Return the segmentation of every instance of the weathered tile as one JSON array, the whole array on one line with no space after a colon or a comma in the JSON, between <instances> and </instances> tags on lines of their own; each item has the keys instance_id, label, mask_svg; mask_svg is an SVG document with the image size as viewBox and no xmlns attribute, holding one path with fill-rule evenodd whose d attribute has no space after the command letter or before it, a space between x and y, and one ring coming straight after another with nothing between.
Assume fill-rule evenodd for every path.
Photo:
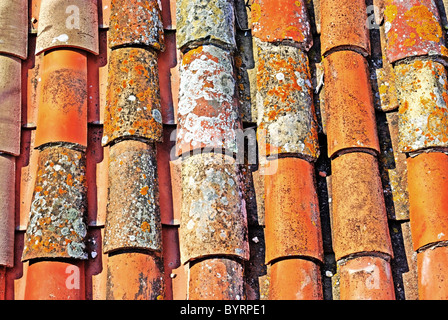
<instances>
[{"instance_id":1,"label":"weathered tile","mask_svg":"<svg viewBox=\"0 0 448 320\"><path fill-rule=\"evenodd\" d=\"M369 154L358 152L342 154L332 161L332 233L333 247L337 260L352 254L366 252L380 252L391 256L393 255L388 227L387 216L384 202L383 191L379 174L377 158Z\"/></svg>"},{"instance_id":2,"label":"weathered tile","mask_svg":"<svg viewBox=\"0 0 448 320\"><path fill-rule=\"evenodd\" d=\"M0 55L0 94L1 98L0 103L0 152L2 152L14 155L19 155L20 151L21 108L22 91L21 86L21 60L10 56Z\"/></svg>"},{"instance_id":3,"label":"weathered tile","mask_svg":"<svg viewBox=\"0 0 448 320\"><path fill-rule=\"evenodd\" d=\"M182 161L182 198L180 236L181 258L183 263L199 258L214 255L231 255L245 259L249 258L249 251L247 235L247 216L241 193L241 179L238 166L233 158L220 154L207 153L192 156Z\"/></svg>"},{"instance_id":4,"label":"weathered tile","mask_svg":"<svg viewBox=\"0 0 448 320\"><path fill-rule=\"evenodd\" d=\"M278 2L267 0L256 0L251 4L252 25L253 35L262 41L269 42L279 42L296 46L306 51L310 49L313 44L309 19L305 0L289 0L283 1L281 6Z\"/></svg>"},{"instance_id":5,"label":"weathered tile","mask_svg":"<svg viewBox=\"0 0 448 320\"><path fill-rule=\"evenodd\" d=\"M12 267L14 264L14 245L15 215L15 170L16 166L14 157L8 155L0 154L0 178L2 182L0 185L0 266Z\"/></svg>"},{"instance_id":6,"label":"weathered tile","mask_svg":"<svg viewBox=\"0 0 448 320\"><path fill-rule=\"evenodd\" d=\"M165 288L163 278L163 263L161 259L150 254L144 253L118 253L120 254L109 255L107 263L107 273L106 296L106 300L163 300Z\"/></svg>"},{"instance_id":7,"label":"weathered tile","mask_svg":"<svg viewBox=\"0 0 448 320\"><path fill-rule=\"evenodd\" d=\"M25 243L22 260L27 260L35 258L62 258L87 259L84 240L87 233L87 229L84 216L87 208L86 197L85 156L82 152L76 151L62 147L51 147L40 151L38 162L38 168L33 198L31 206L30 217L25 237Z\"/></svg>"},{"instance_id":8,"label":"weathered tile","mask_svg":"<svg viewBox=\"0 0 448 320\"><path fill-rule=\"evenodd\" d=\"M85 50L94 54L98 54L99 50L98 33L98 9L96 0L78 0L75 5L72 0L42 0L39 13L39 19L36 49L36 55L48 50L60 47L71 47Z\"/></svg>"},{"instance_id":9,"label":"weathered tile","mask_svg":"<svg viewBox=\"0 0 448 320\"><path fill-rule=\"evenodd\" d=\"M157 50L163 51L165 47L160 2L156 0L143 1L137 0L111 0L110 22L109 35L109 47L114 48L121 46L147 46Z\"/></svg>"},{"instance_id":10,"label":"weathered tile","mask_svg":"<svg viewBox=\"0 0 448 320\"><path fill-rule=\"evenodd\" d=\"M241 263L227 258L213 258L196 262L190 266L189 275L189 281L188 300L244 300L244 286L243 267Z\"/></svg>"},{"instance_id":11,"label":"weathered tile","mask_svg":"<svg viewBox=\"0 0 448 320\"><path fill-rule=\"evenodd\" d=\"M281 158L273 161L277 161L276 172L265 174L265 213L266 263L281 258L297 256L305 256L323 261L323 251L319 207L315 184L314 165L304 160L295 158Z\"/></svg>"},{"instance_id":12,"label":"weathered tile","mask_svg":"<svg viewBox=\"0 0 448 320\"><path fill-rule=\"evenodd\" d=\"M183 56L180 74L181 80L179 93L177 143L177 155L201 148L225 149L235 153L239 152L238 137L238 132L242 129L242 125L239 114L238 101L236 94L236 84L234 72L232 54L213 45L207 45L189 51Z\"/></svg>"},{"instance_id":13,"label":"weathered tile","mask_svg":"<svg viewBox=\"0 0 448 320\"><path fill-rule=\"evenodd\" d=\"M367 28L367 23L366 5L364 0L327 0L320 3L321 27L321 49L322 55L328 54L330 50L339 49L349 49L354 50L366 56L370 54L370 44L369 31Z\"/></svg>"},{"instance_id":14,"label":"weathered tile","mask_svg":"<svg viewBox=\"0 0 448 320\"><path fill-rule=\"evenodd\" d=\"M87 53L74 50L54 50L46 53L43 58L43 65L41 89L37 123L38 130L36 130L35 147L39 147L45 144L57 142L62 142L74 144L85 147L87 143Z\"/></svg>"},{"instance_id":15,"label":"weathered tile","mask_svg":"<svg viewBox=\"0 0 448 320\"><path fill-rule=\"evenodd\" d=\"M0 2L0 53L15 56L21 59L26 59L28 55L28 0L5 0Z\"/></svg>"},{"instance_id":16,"label":"weathered tile","mask_svg":"<svg viewBox=\"0 0 448 320\"><path fill-rule=\"evenodd\" d=\"M257 42L258 50L257 90L256 99L258 114L258 134L260 148L266 147L266 152L260 152L269 155L281 153L296 154L315 160L319 156L318 129L316 116L313 103L311 78L306 53L294 47Z\"/></svg>"},{"instance_id":17,"label":"weathered tile","mask_svg":"<svg viewBox=\"0 0 448 320\"><path fill-rule=\"evenodd\" d=\"M183 51L206 44L214 44L229 50L234 50L236 46L235 35L234 1L230 0L219 0L211 2L207 0L177 0L176 16L177 20L176 24L177 28L177 47Z\"/></svg>"},{"instance_id":18,"label":"weathered tile","mask_svg":"<svg viewBox=\"0 0 448 320\"><path fill-rule=\"evenodd\" d=\"M160 214L158 184L156 153L155 146L138 141L126 140L110 146L109 163L109 190L103 249L104 253L126 248L134 248L151 250L160 253L162 249L161 222Z\"/></svg>"},{"instance_id":19,"label":"weathered tile","mask_svg":"<svg viewBox=\"0 0 448 320\"><path fill-rule=\"evenodd\" d=\"M410 0L406 1L392 0L385 0L385 8L384 12L385 22L385 28L387 40L387 57L390 63L409 57L426 55L435 56L442 56L446 58L448 51L445 45L445 39L441 25L438 9L434 0Z\"/></svg>"},{"instance_id":20,"label":"weathered tile","mask_svg":"<svg viewBox=\"0 0 448 320\"><path fill-rule=\"evenodd\" d=\"M162 10L162 16L163 28L166 30L176 30L176 0L161 0Z\"/></svg>"},{"instance_id":21,"label":"weathered tile","mask_svg":"<svg viewBox=\"0 0 448 320\"><path fill-rule=\"evenodd\" d=\"M447 274L448 260L448 247L440 247L430 248L417 254L419 279L418 286L418 292L419 300L447 300L448 298Z\"/></svg>"},{"instance_id":22,"label":"weathered tile","mask_svg":"<svg viewBox=\"0 0 448 320\"><path fill-rule=\"evenodd\" d=\"M108 29L110 26L109 21L110 23L111 7L111 0L102 0L98 1L98 12L99 16L98 23L100 29Z\"/></svg>"},{"instance_id":23,"label":"weathered tile","mask_svg":"<svg viewBox=\"0 0 448 320\"><path fill-rule=\"evenodd\" d=\"M395 300L394 287L390 263L382 258L374 256L361 256L339 263L340 287L340 300Z\"/></svg>"},{"instance_id":24,"label":"weathered tile","mask_svg":"<svg viewBox=\"0 0 448 320\"><path fill-rule=\"evenodd\" d=\"M332 157L338 152L342 150L351 148L371 150L375 152L379 152L379 146L374 108L370 81L369 80L368 68L366 59L359 54L351 51L342 51L333 53L324 59L325 83L325 100L326 126L328 145L328 156Z\"/></svg>"},{"instance_id":25,"label":"weathered tile","mask_svg":"<svg viewBox=\"0 0 448 320\"><path fill-rule=\"evenodd\" d=\"M85 300L84 269L84 262L82 261L76 263L56 261L40 261L29 264L26 277L25 300Z\"/></svg>"},{"instance_id":26,"label":"weathered tile","mask_svg":"<svg viewBox=\"0 0 448 320\"><path fill-rule=\"evenodd\" d=\"M448 83L447 74L444 66L439 63L428 60L419 59L398 65L395 68L400 105L399 110L399 152L413 152L432 147L448 147L448 100Z\"/></svg>"},{"instance_id":27,"label":"weathered tile","mask_svg":"<svg viewBox=\"0 0 448 320\"><path fill-rule=\"evenodd\" d=\"M320 269L319 265L312 261L296 258L298 259L288 259L277 261L270 266L270 275L269 298L271 300L323 300L322 282Z\"/></svg>"},{"instance_id":28,"label":"weathered tile","mask_svg":"<svg viewBox=\"0 0 448 320\"><path fill-rule=\"evenodd\" d=\"M109 72L107 94L107 102L104 126L103 145L109 144L116 139L134 137L149 140L147 141L158 142L162 140L162 118L160 102L160 91L158 74L157 55L156 51L133 47L114 49L111 53L109 64Z\"/></svg>"},{"instance_id":29,"label":"weathered tile","mask_svg":"<svg viewBox=\"0 0 448 320\"><path fill-rule=\"evenodd\" d=\"M448 154L435 152L425 153L413 158L408 158L408 183L410 206L410 213L411 227L414 249L417 250L422 247L429 244L448 240L448 201L446 191L448 187Z\"/></svg>"}]
</instances>

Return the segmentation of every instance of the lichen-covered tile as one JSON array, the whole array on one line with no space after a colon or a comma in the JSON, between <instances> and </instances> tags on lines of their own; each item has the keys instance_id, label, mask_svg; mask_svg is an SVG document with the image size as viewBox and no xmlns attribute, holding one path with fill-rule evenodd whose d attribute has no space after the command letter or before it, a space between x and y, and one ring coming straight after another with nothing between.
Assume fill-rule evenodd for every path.
<instances>
[{"instance_id":1,"label":"lichen-covered tile","mask_svg":"<svg viewBox=\"0 0 448 320\"><path fill-rule=\"evenodd\" d=\"M0 53L15 56L21 59L26 59L28 54L28 0L5 0L0 3Z\"/></svg>"},{"instance_id":2,"label":"lichen-covered tile","mask_svg":"<svg viewBox=\"0 0 448 320\"><path fill-rule=\"evenodd\" d=\"M241 147L238 143L238 132L242 130L242 124L240 119L232 54L211 44L188 51L183 57L180 73L181 80L180 85L178 110L177 155L205 147L210 148L224 149L230 152L237 153Z\"/></svg>"},{"instance_id":3,"label":"lichen-covered tile","mask_svg":"<svg viewBox=\"0 0 448 320\"><path fill-rule=\"evenodd\" d=\"M379 174L377 159L371 154L360 152L353 152L344 154L332 160L331 190L332 196L332 241L335 254L337 260L352 254L366 252L379 252L391 256L393 255L387 219L382 186Z\"/></svg>"},{"instance_id":4,"label":"lichen-covered tile","mask_svg":"<svg viewBox=\"0 0 448 320\"><path fill-rule=\"evenodd\" d=\"M1 98L0 103L0 152L16 155L20 155L20 141L21 119L21 102L22 96L21 81L21 60L12 56L0 55L0 94Z\"/></svg>"},{"instance_id":5,"label":"lichen-covered tile","mask_svg":"<svg viewBox=\"0 0 448 320\"><path fill-rule=\"evenodd\" d=\"M305 256L323 261L323 250L319 207L315 183L314 165L305 160L294 158L283 158L270 161L277 161L276 171L265 175L265 213L266 263L281 258L300 256Z\"/></svg>"},{"instance_id":6,"label":"lichen-covered tile","mask_svg":"<svg viewBox=\"0 0 448 320\"><path fill-rule=\"evenodd\" d=\"M361 256L342 262L338 265L340 280L340 300L395 300L394 285L390 263L381 257L371 256Z\"/></svg>"},{"instance_id":7,"label":"lichen-covered tile","mask_svg":"<svg viewBox=\"0 0 448 320\"><path fill-rule=\"evenodd\" d=\"M15 177L16 161L15 157L8 155L0 154L0 181L3 181L0 185L0 266L13 267L14 265L14 241L15 219Z\"/></svg>"},{"instance_id":8,"label":"lichen-covered tile","mask_svg":"<svg viewBox=\"0 0 448 320\"><path fill-rule=\"evenodd\" d=\"M429 152L417 156L408 158L408 182L410 206L410 213L411 227L414 249L416 251L420 248L429 244L448 240L448 196L446 192L448 185L448 155L437 152Z\"/></svg>"},{"instance_id":9,"label":"lichen-covered tile","mask_svg":"<svg viewBox=\"0 0 448 320\"><path fill-rule=\"evenodd\" d=\"M321 272L319 265L314 261L297 258L293 259L286 259L277 261L272 264L270 268L269 300L323 300Z\"/></svg>"},{"instance_id":10,"label":"lichen-covered tile","mask_svg":"<svg viewBox=\"0 0 448 320\"><path fill-rule=\"evenodd\" d=\"M60 47L68 47L82 49L97 55L99 51L98 33L99 31L98 24L97 0L79 0L75 3L71 0L42 0L39 13L39 18L36 49L36 55L48 50Z\"/></svg>"},{"instance_id":11,"label":"lichen-covered tile","mask_svg":"<svg viewBox=\"0 0 448 320\"><path fill-rule=\"evenodd\" d=\"M232 51L236 48L235 31L234 1L230 0L217 0L211 2L207 0L177 0L176 19L177 17L177 46L183 51L206 44L214 44Z\"/></svg>"},{"instance_id":12,"label":"lichen-covered tile","mask_svg":"<svg viewBox=\"0 0 448 320\"><path fill-rule=\"evenodd\" d=\"M333 157L336 153L346 149L359 149L371 150L374 152L379 152L379 146L371 86L367 61L364 57L357 53L352 51L339 51L331 54L324 59L325 103L326 126L328 145L328 156Z\"/></svg>"},{"instance_id":13,"label":"lichen-covered tile","mask_svg":"<svg viewBox=\"0 0 448 320\"><path fill-rule=\"evenodd\" d=\"M144 253L128 252L111 255L109 255L107 263L107 272L106 295L106 300L163 300L165 295L165 286L163 276L163 262L160 257L156 257L150 254Z\"/></svg>"},{"instance_id":14,"label":"lichen-covered tile","mask_svg":"<svg viewBox=\"0 0 448 320\"><path fill-rule=\"evenodd\" d=\"M275 1L265 0L254 0L251 6L252 24L253 36L265 42L281 43L296 46L306 51L310 49L313 43L309 18L306 5L306 1L302 0L285 0L280 3Z\"/></svg>"},{"instance_id":15,"label":"lichen-covered tile","mask_svg":"<svg viewBox=\"0 0 448 320\"><path fill-rule=\"evenodd\" d=\"M180 239L181 259L183 263L202 257L221 255L229 255L245 259L249 258L249 249L247 235L247 216L240 185L241 179L238 166L233 158L222 154L204 153L205 154L194 155L182 161L182 194Z\"/></svg>"},{"instance_id":16,"label":"lichen-covered tile","mask_svg":"<svg viewBox=\"0 0 448 320\"><path fill-rule=\"evenodd\" d=\"M39 152L38 167L33 198L30 213L30 217L25 236L22 260L27 260L37 258L60 258L87 259L84 240L87 233L87 227L85 221L85 216L87 205L85 167L85 156L83 152L76 151L63 147L50 147Z\"/></svg>"},{"instance_id":17,"label":"lichen-covered tile","mask_svg":"<svg viewBox=\"0 0 448 320\"><path fill-rule=\"evenodd\" d=\"M109 165L109 190L103 249L104 253L126 248L134 248L151 250L157 253L162 251L161 223L159 201L156 154L155 146L138 141L126 140L110 146Z\"/></svg>"},{"instance_id":18,"label":"lichen-covered tile","mask_svg":"<svg viewBox=\"0 0 448 320\"><path fill-rule=\"evenodd\" d=\"M152 50L128 47L116 49L111 52L109 64L109 70L107 94L107 103L105 113L104 126L103 145L109 144L116 139L133 137L143 139L154 142L159 142L162 138L162 118L160 102L160 94L157 59L157 53Z\"/></svg>"},{"instance_id":19,"label":"lichen-covered tile","mask_svg":"<svg viewBox=\"0 0 448 320\"><path fill-rule=\"evenodd\" d=\"M330 50L341 49L347 49L356 51L365 56L370 55L370 44L369 31L367 27L367 17L366 4L364 0L326 0L320 2L321 26L321 51L322 55L328 54Z\"/></svg>"},{"instance_id":20,"label":"lichen-covered tile","mask_svg":"<svg viewBox=\"0 0 448 320\"><path fill-rule=\"evenodd\" d=\"M400 104L399 109L399 152L413 152L432 147L435 148L448 147L448 82L446 70L442 64L430 60L419 59L395 66L396 81Z\"/></svg>"},{"instance_id":21,"label":"lichen-covered tile","mask_svg":"<svg viewBox=\"0 0 448 320\"><path fill-rule=\"evenodd\" d=\"M409 57L427 55L447 58L448 50L445 46L445 39L441 24L440 16L436 5L436 1L432 0L410 0L406 1L394 0L385 0L385 9L384 11L385 23L384 23L387 41L387 57L390 63Z\"/></svg>"},{"instance_id":22,"label":"lichen-covered tile","mask_svg":"<svg viewBox=\"0 0 448 320\"><path fill-rule=\"evenodd\" d=\"M163 51L165 47L160 2L156 0L143 1L139 0L111 0L110 22L109 37L109 44L110 48L115 48L119 46L147 46L157 50Z\"/></svg>"},{"instance_id":23,"label":"lichen-covered tile","mask_svg":"<svg viewBox=\"0 0 448 320\"><path fill-rule=\"evenodd\" d=\"M257 89L256 100L258 112L258 137L260 146L266 149L266 155L283 153L294 154L299 154L314 161L319 156L318 129L317 121L313 103L311 79L307 55L301 50L290 46L281 45L277 46L272 44L257 41L258 58L257 75Z\"/></svg>"},{"instance_id":24,"label":"lichen-covered tile","mask_svg":"<svg viewBox=\"0 0 448 320\"><path fill-rule=\"evenodd\" d=\"M87 143L87 103L88 99L87 92L87 53L75 50L53 50L44 54L43 61L42 79L37 124L40 130L36 130L35 147L39 147L45 144L59 142L75 144L81 147L86 147Z\"/></svg>"},{"instance_id":25,"label":"lichen-covered tile","mask_svg":"<svg viewBox=\"0 0 448 320\"><path fill-rule=\"evenodd\" d=\"M226 258L213 258L196 262L190 266L189 275L188 298L190 300L245 300L244 291L244 280L243 267L240 262Z\"/></svg>"}]
</instances>

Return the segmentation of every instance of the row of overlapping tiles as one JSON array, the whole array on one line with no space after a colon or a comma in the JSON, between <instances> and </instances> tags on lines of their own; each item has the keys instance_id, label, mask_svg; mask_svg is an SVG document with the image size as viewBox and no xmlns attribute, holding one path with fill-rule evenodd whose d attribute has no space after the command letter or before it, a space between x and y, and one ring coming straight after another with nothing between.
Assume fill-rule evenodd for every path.
<instances>
[{"instance_id":1,"label":"row of overlapping tiles","mask_svg":"<svg viewBox=\"0 0 448 320\"><path fill-rule=\"evenodd\" d=\"M103 242L103 265L108 271L107 283L98 284L109 298L156 298L164 295L163 263L167 269L168 252L160 246L175 240L172 211L165 198L173 196L176 213L181 212L180 243L182 263L188 262L189 298L235 299L244 297L244 260L249 259L249 236L241 184L245 178L234 158L210 152L186 157L194 149L210 147L238 154L236 139L242 127L240 109L244 121L252 116L243 99L252 97L245 80L251 61L243 54L249 26L243 15L233 13L242 2L220 1L208 6L192 1L179 1L177 27L169 16L168 4L160 14L156 1L102 4L98 21L95 0L74 6L68 1L31 1L31 17L38 17L37 38L31 33L28 46L39 54L23 62L32 94L25 94L26 114L8 111L20 106L20 81L2 81L15 88L4 88L11 96L3 124L6 128L2 159L8 183L3 212L2 265L17 267L18 255L13 262L14 214L14 155L22 171L18 185L29 194L19 200L19 230L27 227L23 259L32 259L24 282L29 298L49 298L55 294L36 284L48 278L49 288L66 288L67 271L74 261L56 262L48 258L87 259L84 239L91 248ZM265 168L266 261L270 266L270 298L322 298L321 269L323 250L313 164L319 155L318 131L312 96L312 81L307 54L313 43L306 5L300 1L285 1L280 11L277 4L260 0L251 5L252 31L257 57L256 90L258 133L261 167ZM344 2L322 1L319 12L324 74L324 106L320 108L332 169L329 181L331 199L333 246L339 266L340 298L394 298L390 261L393 256L378 165L386 158L378 140L367 59L371 52L365 1ZM444 57L444 38L439 14L433 0L406 4L373 2L384 11L384 21L379 19L384 56L382 68L377 69L381 109L386 112L393 143L392 156L397 167L387 171L391 181L394 206L399 207L408 168L412 239L419 258L419 291L421 298L446 297L446 288L434 279L443 279L443 263L445 254L444 191L446 134L443 130L446 123L446 74L438 58ZM24 30L6 43L2 76L8 79L22 79L19 58L26 58L27 17L13 22ZM165 77L176 64L172 49L161 52L175 38L181 52L179 102L176 113L172 105L178 99ZM185 157L170 163L179 180L171 186L167 164L173 143L168 143L175 117L178 125L177 154ZM26 12L26 1L8 3L2 12ZM85 298L85 290L70 289L58 297ZM89 262L72 264L87 274L99 266ZM261 158L277 154L290 156L263 162ZM19 142L21 121L23 127L21 153ZM47 208L65 208L57 215ZM141 291L142 273L148 286ZM87 213L89 229L81 218ZM111 29L107 18L112 7ZM89 85L97 80L102 86Z\"/></svg>"}]
</instances>

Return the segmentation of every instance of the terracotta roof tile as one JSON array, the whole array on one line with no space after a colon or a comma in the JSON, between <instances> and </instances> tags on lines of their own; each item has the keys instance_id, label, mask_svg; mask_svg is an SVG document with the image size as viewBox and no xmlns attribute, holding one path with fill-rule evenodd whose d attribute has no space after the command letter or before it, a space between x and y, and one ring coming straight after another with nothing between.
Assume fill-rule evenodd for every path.
<instances>
[{"instance_id":1,"label":"terracotta roof tile","mask_svg":"<svg viewBox=\"0 0 448 320\"><path fill-rule=\"evenodd\" d=\"M306 161L295 158L282 158L274 161L278 161L276 173L265 175L265 193L266 226L265 230L266 244L266 264L276 259L294 256L305 256L323 261L323 254L321 228L320 218L317 195L315 188L314 165Z\"/></svg>"},{"instance_id":2,"label":"terracotta roof tile","mask_svg":"<svg viewBox=\"0 0 448 320\"><path fill-rule=\"evenodd\" d=\"M447 280L448 252L448 247L444 246L445 247L437 247L426 250L417 254L419 274L419 283L418 292L420 300L448 300L448 289L446 285Z\"/></svg>"},{"instance_id":3,"label":"terracotta roof tile","mask_svg":"<svg viewBox=\"0 0 448 320\"><path fill-rule=\"evenodd\" d=\"M82 300L85 298L84 275L84 262L81 261L76 263L53 261L42 261L30 264L28 268L26 281L27 285L25 291L25 300Z\"/></svg>"},{"instance_id":4,"label":"terracotta roof tile","mask_svg":"<svg viewBox=\"0 0 448 320\"><path fill-rule=\"evenodd\" d=\"M158 74L157 55L156 51L139 48L129 47L116 49L111 52L109 64L109 70L107 94L107 104L105 112L103 145L109 144L116 139L130 138L137 139L138 138L156 142L161 141L162 135L162 117L160 103L160 94Z\"/></svg>"},{"instance_id":5,"label":"terracotta roof tile","mask_svg":"<svg viewBox=\"0 0 448 320\"><path fill-rule=\"evenodd\" d=\"M143 2L139 0L111 0L111 4L109 38L109 44L110 48L115 48L119 46L134 46L138 45L150 47L154 49L163 51L165 46L161 13L161 9L157 0L152 0Z\"/></svg>"},{"instance_id":6,"label":"terracotta roof tile","mask_svg":"<svg viewBox=\"0 0 448 320\"><path fill-rule=\"evenodd\" d=\"M238 101L236 95L236 83L233 68L233 59L229 52L212 45L206 45L190 50L183 56L180 74L181 79L179 92L177 144L177 156L199 148L224 149L237 154L239 145L237 139L238 130L242 129L238 107Z\"/></svg>"},{"instance_id":7,"label":"terracotta roof tile","mask_svg":"<svg viewBox=\"0 0 448 320\"><path fill-rule=\"evenodd\" d=\"M300 259L286 259L274 262L270 268L270 284L269 299L274 300L323 300L321 273L319 265L312 261Z\"/></svg>"},{"instance_id":8,"label":"terracotta roof tile","mask_svg":"<svg viewBox=\"0 0 448 320\"><path fill-rule=\"evenodd\" d=\"M62 147L51 147L43 150L39 153L38 167L33 198L30 211L30 219L28 223L25 239L25 245L22 260L37 258L64 258L87 259L84 241L87 231L85 220L85 213L87 208L86 199L85 155L81 152Z\"/></svg>"},{"instance_id":9,"label":"terracotta roof tile","mask_svg":"<svg viewBox=\"0 0 448 320\"><path fill-rule=\"evenodd\" d=\"M13 55L21 59L26 59L28 54L28 48L27 44L28 34L28 0L6 0L1 2L0 7L0 53L3 54Z\"/></svg>"},{"instance_id":10,"label":"terracotta roof tile","mask_svg":"<svg viewBox=\"0 0 448 320\"><path fill-rule=\"evenodd\" d=\"M235 33L234 1L228 0L218 0L211 3L200 0L177 0L176 15L177 42L178 48L183 51L206 44L214 44L232 51L236 48Z\"/></svg>"},{"instance_id":11,"label":"terracotta roof tile","mask_svg":"<svg viewBox=\"0 0 448 320\"><path fill-rule=\"evenodd\" d=\"M448 234L446 231L448 227L448 205L445 191L447 187L448 175L448 155L436 152L431 152L422 154L414 158L408 158L408 175L410 206L410 215L414 249L417 250L426 245L448 240Z\"/></svg>"},{"instance_id":12,"label":"terracotta roof tile","mask_svg":"<svg viewBox=\"0 0 448 320\"><path fill-rule=\"evenodd\" d=\"M380 257L368 256L361 256L344 262L339 265L340 283L340 300L395 300L394 286L392 276L391 268L389 262Z\"/></svg>"},{"instance_id":13,"label":"terracotta roof tile","mask_svg":"<svg viewBox=\"0 0 448 320\"><path fill-rule=\"evenodd\" d=\"M14 231L15 227L14 223L15 209L15 158L12 156L0 154L0 178L3 182L0 188L0 266L12 267L14 264Z\"/></svg>"},{"instance_id":14,"label":"terracotta roof tile","mask_svg":"<svg viewBox=\"0 0 448 320\"><path fill-rule=\"evenodd\" d=\"M378 252L388 255L393 256L388 227L382 187L378 167L377 158L367 153L356 152L342 155L332 161L332 218L333 246L337 261L343 257L357 253L368 252Z\"/></svg>"},{"instance_id":15,"label":"terracotta roof tile","mask_svg":"<svg viewBox=\"0 0 448 320\"><path fill-rule=\"evenodd\" d=\"M126 248L145 249L161 252L162 248L161 227L157 171L156 152L155 147L139 141L126 140L110 146L109 165L109 190L103 249L105 253Z\"/></svg>"},{"instance_id":16,"label":"terracotta roof tile","mask_svg":"<svg viewBox=\"0 0 448 320\"><path fill-rule=\"evenodd\" d=\"M325 83L325 101L326 125L328 144L328 154L331 158L337 153L345 149L356 149L371 150L379 152L379 146L372 94L369 79L367 60L359 54L351 51L339 51L331 54L324 59Z\"/></svg>"},{"instance_id":17,"label":"terracotta roof tile","mask_svg":"<svg viewBox=\"0 0 448 320\"><path fill-rule=\"evenodd\" d=\"M163 264L160 258L144 253L130 253L122 253L113 255L109 255L107 263L107 273L106 300L160 300L164 298Z\"/></svg>"},{"instance_id":18,"label":"terracotta roof tile","mask_svg":"<svg viewBox=\"0 0 448 320\"><path fill-rule=\"evenodd\" d=\"M310 49L313 43L309 18L305 1L299 1L291 0L283 1L281 6L276 2L265 0L255 0L251 7L253 36L265 42L278 42L287 43L301 48L307 51Z\"/></svg>"},{"instance_id":19,"label":"terracotta roof tile","mask_svg":"<svg viewBox=\"0 0 448 320\"><path fill-rule=\"evenodd\" d=\"M111 8L111 4L112 0L102 0L98 1L98 11L99 17L98 22L100 30L101 29L107 29L110 27L109 22L110 22Z\"/></svg>"},{"instance_id":20,"label":"terracotta roof tile","mask_svg":"<svg viewBox=\"0 0 448 320\"><path fill-rule=\"evenodd\" d=\"M98 34L98 14L97 1L93 0L79 0L75 6L71 0L41 0L39 15L39 20L37 36L36 55L48 50L61 47L67 48L68 47L85 50L94 54L98 54L99 49Z\"/></svg>"},{"instance_id":21,"label":"terracotta roof tile","mask_svg":"<svg viewBox=\"0 0 448 320\"><path fill-rule=\"evenodd\" d=\"M20 151L20 138L21 116L21 103L22 99L21 92L21 60L12 56L0 55L0 94L2 98L0 102L0 152L7 153L14 155L19 155Z\"/></svg>"},{"instance_id":22,"label":"terracotta roof tile","mask_svg":"<svg viewBox=\"0 0 448 320\"><path fill-rule=\"evenodd\" d=\"M387 37L387 58L391 63L404 58L425 55L447 57L447 49L445 46L445 39L436 2L432 0L411 0L406 2L395 0L386 0L384 13L385 21L385 29Z\"/></svg>"},{"instance_id":23,"label":"terracotta roof tile","mask_svg":"<svg viewBox=\"0 0 448 320\"><path fill-rule=\"evenodd\" d=\"M189 275L189 282L188 299L193 300L244 300L244 288L243 267L240 262L226 258L214 258L196 262L190 266Z\"/></svg>"},{"instance_id":24,"label":"terracotta roof tile","mask_svg":"<svg viewBox=\"0 0 448 320\"><path fill-rule=\"evenodd\" d=\"M334 0L326 0L320 2L321 26L321 49L322 55L326 55L332 50L347 49L356 51L366 56L370 54L370 46L369 31L367 28L367 14L365 1L361 0L346 0L342 1Z\"/></svg>"},{"instance_id":25,"label":"terracotta roof tile","mask_svg":"<svg viewBox=\"0 0 448 320\"><path fill-rule=\"evenodd\" d=\"M399 114L399 128L400 136L399 151L404 152L413 152L430 147L448 147L448 131L445 129L448 123L448 81L446 71L442 64L428 60L422 60L418 59L407 63L400 64L395 67L395 71L397 75L397 87L400 101Z\"/></svg>"},{"instance_id":26,"label":"terracotta roof tile","mask_svg":"<svg viewBox=\"0 0 448 320\"><path fill-rule=\"evenodd\" d=\"M45 144L58 142L62 142L76 144L80 147L86 147L87 141L87 53L79 51L58 49L45 53L43 60L42 80L37 123L38 130L36 132L35 147L39 147Z\"/></svg>"},{"instance_id":27,"label":"terracotta roof tile","mask_svg":"<svg viewBox=\"0 0 448 320\"><path fill-rule=\"evenodd\" d=\"M318 133L317 122L312 97L312 92L308 58L304 52L294 47L281 45L274 45L257 41L258 51L257 92L257 107L259 112L258 123L258 134L259 142L262 146L266 145L266 156L279 153L299 154L310 159L315 159L319 156Z\"/></svg>"}]
</instances>

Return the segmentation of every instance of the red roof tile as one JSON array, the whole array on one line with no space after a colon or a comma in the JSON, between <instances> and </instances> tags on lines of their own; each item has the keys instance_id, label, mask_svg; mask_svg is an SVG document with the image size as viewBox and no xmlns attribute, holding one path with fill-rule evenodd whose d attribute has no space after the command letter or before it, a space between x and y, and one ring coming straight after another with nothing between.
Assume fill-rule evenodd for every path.
<instances>
[{"instance_id":1,"label":"red roof tile","mask_svg":"<svg viewBox=\"0 0 448 320\"><path fill-rule=\"evenodd\" d=\"M448 289L446 285L447 280L448 252L448 247L444 246L442 247L437 247L428 249L417 254L418 259L419 281L418 288L419 300L448 300Z\"/></svg>"}]
</instances>

